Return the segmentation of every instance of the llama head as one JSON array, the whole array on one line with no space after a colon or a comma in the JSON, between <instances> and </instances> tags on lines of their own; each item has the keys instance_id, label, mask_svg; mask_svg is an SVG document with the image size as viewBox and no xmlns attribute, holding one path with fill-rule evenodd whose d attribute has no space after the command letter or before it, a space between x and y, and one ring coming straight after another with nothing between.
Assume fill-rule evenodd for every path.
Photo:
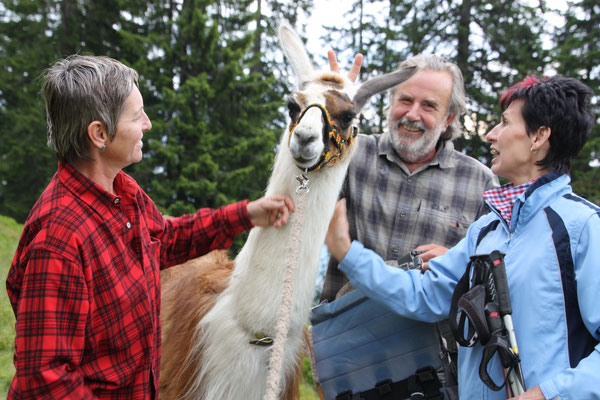
<instances>
[{"instance_id":1,"label":"llama head","mask_svg":"<svg viewBox=\"0 0 600 400\"><path fill-rule=\"evenodd\" d=\"M358 87L344 75L334 72L314 70L301 40L288 24L282 24L279 29L279 36L282 48L296 75L298 90L291 93L287 98L287 104L290 120L288 127L288 148L295 163L301 170L312 170L335 164L339 160L344 160L352 153L353 139L358 132L357 117L363 107L371 96L399 84L411 77L415 70L390 73L367 81Z\"/></svg>"}]
</instances>

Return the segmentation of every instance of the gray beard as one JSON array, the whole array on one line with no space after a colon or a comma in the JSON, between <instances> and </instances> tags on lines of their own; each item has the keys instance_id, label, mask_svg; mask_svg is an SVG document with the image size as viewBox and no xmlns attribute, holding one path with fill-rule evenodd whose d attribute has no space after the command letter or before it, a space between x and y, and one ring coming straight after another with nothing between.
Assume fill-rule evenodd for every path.
<instances>
[{"instance_id":1,"label":"gray beard","mask_svg":"<svg viewBox=\"0 0 600 400\"><path fill-rule=\"evenodd\" d=\"M443 132L445 119L439 125L429 129L425 129L425 125L421 122L410 122L406 117L402 117L395 125L390 125L388 134L389 133L392 146L404 162L414 163L418 162L431 153L438 142L439 138ZM425 130L420 137L416 138L403 134L399 130L399 126L403 124Z\"/></svg>"}]
</instances>

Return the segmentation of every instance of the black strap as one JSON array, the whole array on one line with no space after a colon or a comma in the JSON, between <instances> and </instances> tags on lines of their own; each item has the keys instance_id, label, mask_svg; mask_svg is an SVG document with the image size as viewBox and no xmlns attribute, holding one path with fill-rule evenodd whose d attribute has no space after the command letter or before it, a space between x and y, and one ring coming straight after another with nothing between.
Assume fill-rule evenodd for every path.
<instances>
[{"instance_id":1,"label":"black strap","mask_svg":"<svg viewBox=\"0 0 600 400\"><path fill-rule=\"evenodd\" d=\"M434 324L434 329L440 345L440 357L442 364L445 379L443 385L446 392L446 396L447 400L458 400L458 381L457 360L458 348L456 340L453 334L448 320L443 320Z\"/></svg>"},{"instance_id":2,"label":"black strap","mask_svg":"<svg viewBox=\"0 0 600 400\"><path fill-rule=\"evenodd\" d=\"M385 400L408 399L416 400L420 399L433 400L443 400L443 395L440 389L442 386L434 368L430 367L425 367L416 371L415 374L401 381L393 382L389 379L384 380L377 383L374 388L354 395L350 392L343 392L336 397L336 400L348 400L356 398L367 400Z\"/></svg>"},{"instance_id":3,"label":"black strap","mask_svg":"<svg viewBox=\"0 0 600 400\"><path fill-rule=\"evenodd\" d=\"M502 313L498 301L499 297L496 288L496 271L492 272L492 266L497 265L496 260L502 260L503 254L496 251L488 255L473 255L467 265L465 273L458 282L452 297L449 319L452 330L459 344L468 347L474 346L478 341L484 348L479 370L479 375L482 382L492 390L499 391L506 383L508 375L514 370L521 374L519 355L512 351L507 333L501 318ZM487 371L489 362L497 352L505 373L505 379L500 386L495 383ZM467 338L464 337L465 325L468 317L468 331ZM492 223L485 229L493 229ZM458 306L462 311L458 316Z\"/></svg>"},{"instance_id":4,"label":"black strap","mask_svg":"<svg viewBox=\"0 0 600 400\"><path fill-rule=\"evenodd\" d=\"M443 396L440 390L442 386L440 382L435 369L431 367L426 367L420 369L416 371L416 381L423 387L423 391L426 399L438 399L442 400Z\"/></svg>"},{"instance_id":5,"label":"black strap","mask_svg":"<svg viewBox=\"0 0 600 400\"><path fill-rule=\"evenodd\" d=\"M458 305L462 310L458 331L464 333L464 324L466 320L465 315L468 319L469 323L469 333L467 338L459 341L461 345L469 347L474 345L475 334L477 334L477 338L484 346L490 338L490 333L486 319L485 311L486 297L486 291L484 285L477 285L458 299ZM462 338L462 334L459 336Z\"/></svg>"},{"instance_id":6,"label":"black strap","mask_svg":"<svg viewBox=\"0 0 600 400\"><path fill-rule=\"evenodd\" d=\"M352 394L352 391L348 390L339 394L336 396L336 400L360 400L360 394Z\"/></svg>"},{"instance_id":7,"label":"black strap","mask_svg":"<svg viewBox=\"0 0 600 400\"><path fill-rule=\"evenodd\" d=\"M479 375L482 381L491 389L498 392L505 384L508 376L512 370L520 361L518 356L512 352L508 337L504 335L494 334L486 345L485 344L482 360L479 369ZM502 364L504 368L508 368L504 382L499 386L492 380L487 371L487 366L495 353L498 353Z\"/></svg>"},{"instance_id":8,"label":"black strap","mask_svg":"<svg viewBox=\"0 0 600 400\"><path fill-rule=\"evenodd\" d=\"M469 290L470 284L470 273L472 262L469 262L466 267L466 271L458 282L453 293L449 314L449 323L454 336L460 345L465 346L469 346L469 341L464 338L464 330L459 332L458 300ZM464 327L464 320L465 316L462 312L460 316L461 321L460 325Z\"/></svg>"},{"instance_id":9,"label":"black strap","mask_svg":"<svg viewBox=\"0 0 600 400\"><path fill-rule=\"evenodd\" d=\"M469 278L470 262L467 267L467 271L465 273L457 283L452 296L450 309L449 314L449 321L451 329L455 337L458 339L458 301L461 296L469 290Z\"/></svg>"}]
</instances>

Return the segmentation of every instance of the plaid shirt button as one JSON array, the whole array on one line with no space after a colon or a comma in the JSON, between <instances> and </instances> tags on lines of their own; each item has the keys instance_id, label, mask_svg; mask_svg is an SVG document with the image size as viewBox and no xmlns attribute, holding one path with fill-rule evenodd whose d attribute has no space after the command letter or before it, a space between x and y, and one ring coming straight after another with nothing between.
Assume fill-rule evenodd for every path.
<instances>
[{"instance_id":1,"label":"plaid shirt button","mask_svg":"<svg viewBox=\"0 0 600 400\"><path fill-rule=\"evenodd\" d=\"M114 202L114 204L118 205L120 202L120 198L118 197L116 198L115 198L113 202Z\"/></svg>"},{"instance_id":2,"label":"plaid shirt button","mask_svg":"<svg viewBox=\"0 0 600 400\"><path fill-rule=\"evenodd\" d=\"M127 221L126 226L129 230L132 226L133 225L129 222L128 223Z\"/></svg>"}]
</instances>

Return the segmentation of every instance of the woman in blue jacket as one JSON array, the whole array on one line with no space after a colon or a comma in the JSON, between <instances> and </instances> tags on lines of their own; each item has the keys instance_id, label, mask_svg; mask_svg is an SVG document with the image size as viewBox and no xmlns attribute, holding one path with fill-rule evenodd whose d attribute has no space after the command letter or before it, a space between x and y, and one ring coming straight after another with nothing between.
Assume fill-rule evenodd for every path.
<instances>
[{"instance_id":1,"label":"woman in blue jacket","mask_svg":"<svg viewBox=\"0 0 600 400\"><path fill-rule=\"evenodd\" d=\"M568 175L572 160L584 146L593 126L594 118L590 105L591 90L577 79L555 76L550 78L529 77L508 89L501 97L502 119L485 137L491 144L493 172L511 183L483 193L492 211L473 223L464 239L444 255L429 261L429 272L405 271L387 266L379 256L356 241L350 242L343 199L338 205L327 236L327 244L332 255L342 262L338 265L355 287L406 317L432 322L448 317L453 292L472 255L490 253L496 249L506 254L504 258L513 311L512 315L527 391L518 399L600 399L600 208L573 193ZM482 345L461 347L459 351L459 390L461 399L504 399L507 393L490 390L479 378L479 365L482 359ZM487 371L496 384L503 381L503 371L498 357L494 356Z\"/></svg>"}]
</instances>

